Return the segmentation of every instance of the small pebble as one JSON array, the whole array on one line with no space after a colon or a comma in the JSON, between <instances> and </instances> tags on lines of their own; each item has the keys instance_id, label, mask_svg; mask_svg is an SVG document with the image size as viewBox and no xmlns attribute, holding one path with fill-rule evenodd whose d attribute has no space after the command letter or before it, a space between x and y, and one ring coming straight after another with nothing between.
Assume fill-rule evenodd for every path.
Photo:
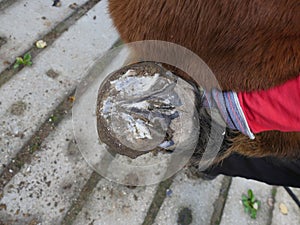
<instances>
[{"instance_id":1,"label":"small pebble","mask_svg":"<svg viewBox=\"0 0 300 225\"><path fill-rule=\"evenodd\" d=\"M53 3L52 7L53 6L56 7L60 7L61 5L61 4L60 0L54 0Z\"/></svg>"},{"instance_id":2,"label":"small pebble","mask_svg":"<svg viewBox=\"0 0 300 225\"><path fill-rule=\"evenodd\" d=\"M171 189L167 189L166 191L166 195L169 197L171 197L171 196L173 192Z\"/></svg>"},{"instance_id":3,"label":"small pebble","mask_svg":"<svg viewBox=\"0 0 300 225\"><path fill-rule=\"evenodd\" d=\"M274 203L274 202L273 198L268 198L267 202L270 207L273 207Z\"/></svg>"},{"instance_id":4,"label":"small pebble","mask_svg":"<svg viewBox=\"0 0 300 225\"><path fill-rule=\"evenodd\" d=\"M31 171L31 167L29 166L26 170L26 172L30 172Z\"/></svg>"},{"instance_id":5,"label":"small pebble","mask_svg":"<svg viewBox=\"0 0 300 225\"><path fill-rule=\"evenodd\" d=\"M70 8L74 10L78 8L78 7L77 3L73 3L69 5L69 9Z\"/></svg>"}]
</instances>

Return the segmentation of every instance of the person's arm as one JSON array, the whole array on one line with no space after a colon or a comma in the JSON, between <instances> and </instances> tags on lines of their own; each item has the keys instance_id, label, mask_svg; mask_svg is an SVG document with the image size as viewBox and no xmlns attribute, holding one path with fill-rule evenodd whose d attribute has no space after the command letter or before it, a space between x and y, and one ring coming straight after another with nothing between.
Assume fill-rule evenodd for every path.
<instances>
[{"instance_id":1,"label":"person's arm","mask_svg":"<svg viewBox=\"0 0 300 225\"><path fill-rule=\"evenodd\" d=\"M286 132L293 131L300 131L300 75L296 79L290 80L283 84L265 91L245 92L238 93L238 99L247 121L250 128L253 133L258 133L264 131L273 130L277 130Z\"/></svg>"},{"instance_id":2,"label":"person's arm","mask_svg":"<svg viewBox=\"0 0 300 225\"><path fill-rule=\"evenodd\" d=\"M226 92L222 92L214 89L212 93L213 99L226 122L229 127L240 131L252 139L254 138L254 133L271 130L276 130L285 132L294 131L300 131L300 75L297 78L290 80L279 86L264 91L242 92L237 93L232 91Z\"/></svg>"}]
</instances>

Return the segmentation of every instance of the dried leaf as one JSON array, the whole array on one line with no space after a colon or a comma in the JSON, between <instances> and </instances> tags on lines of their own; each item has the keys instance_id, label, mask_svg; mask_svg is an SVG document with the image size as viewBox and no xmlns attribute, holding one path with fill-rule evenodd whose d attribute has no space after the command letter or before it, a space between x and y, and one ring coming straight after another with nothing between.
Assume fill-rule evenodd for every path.
<instances>
[{"instance_id":1,"label":"dried leaf","mask_svg":"<svg viewBox=\"0 0 300 225\"><path fill-rule=\"evenodd\" d=\"M75 96L71 96L67 99L71 102L74 102L75 100Z\"/></svg>"},{"instance_id":2,"label":"dried leaf","mask_svg":"<svg viewBox=\"0 0 300 225\"><path fill-rule=\"evenodd\" d=\"M47 43L46 42L42 40L38 40L36 43L36 47L40 49L42 49L46 47L47 45Z\"/></svg>"},{"instance_id":3,"label":"dried leaf","mask_svg":"<svg viewBox=\"0 0 300 225\"><path fill-rule=\"evenodd\" d=\"M259 205L256 201L253 205L253 208L256 210L258 210Z\"/></svg>"},{"instance_id":4,"label":"dried leaf","mask_svg":"<svg viewBox=\"0 0 300 225\"><path fill-rule=\"evenodd\" d=\"M280 211L283 215L287 215L288 214L288 210L286 205L282 203L280 203L279 207Z\"/></svg>"}]
</instances>

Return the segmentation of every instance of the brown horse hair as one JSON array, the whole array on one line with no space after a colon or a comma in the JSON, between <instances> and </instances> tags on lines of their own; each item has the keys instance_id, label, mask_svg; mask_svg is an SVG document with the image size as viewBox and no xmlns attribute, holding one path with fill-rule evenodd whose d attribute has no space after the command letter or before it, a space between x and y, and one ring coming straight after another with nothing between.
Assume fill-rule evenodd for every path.
<instances>
[{"instance_id":1,"label":"brown horse hair","mask_svg":"<svg viewBox=\"0 0 300 225\"><path fill-rule=\"evenodd\" d=\"M188 48L203 59L213 71L219 83L223 90L246 91L267 89L300 75L300 0L254 0L250 1L230 0L180 0L176 1L166 0L109 0L109 11L115 26L119 32L122 40L126 43L143 40L160 40L175 43ZM300 132L293 132L285 133L277 131L269 131L254 135L257 137L252 141L241 133L227 136L227 151L219 158L221 159L234 152L251 157L275 156L279 157L300 158Z\"/></svg>"}]
</instances>

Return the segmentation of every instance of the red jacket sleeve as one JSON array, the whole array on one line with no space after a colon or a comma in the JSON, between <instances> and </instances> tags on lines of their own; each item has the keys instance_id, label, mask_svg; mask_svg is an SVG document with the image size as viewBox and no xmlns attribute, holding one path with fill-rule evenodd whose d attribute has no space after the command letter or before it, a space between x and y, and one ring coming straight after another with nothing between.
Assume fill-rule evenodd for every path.
<instances>
[{"instance_id":1,"label":"red jacket sleeve","mask_svg":"<svg viewBox=\"0 0 300 225\"><path fill-rule=\"evenodd\" d=\"M273 130L277 130L286 132L293 131L300 131L300 111L299 113L300 106L300 75L297 78L290 80L283 84L270 89L265 91L243 92L238 93L238 98L242 109L245 115L247 121L250 128L253 133L258 133L264 131Z\"/></svg>"}]
</instances>

